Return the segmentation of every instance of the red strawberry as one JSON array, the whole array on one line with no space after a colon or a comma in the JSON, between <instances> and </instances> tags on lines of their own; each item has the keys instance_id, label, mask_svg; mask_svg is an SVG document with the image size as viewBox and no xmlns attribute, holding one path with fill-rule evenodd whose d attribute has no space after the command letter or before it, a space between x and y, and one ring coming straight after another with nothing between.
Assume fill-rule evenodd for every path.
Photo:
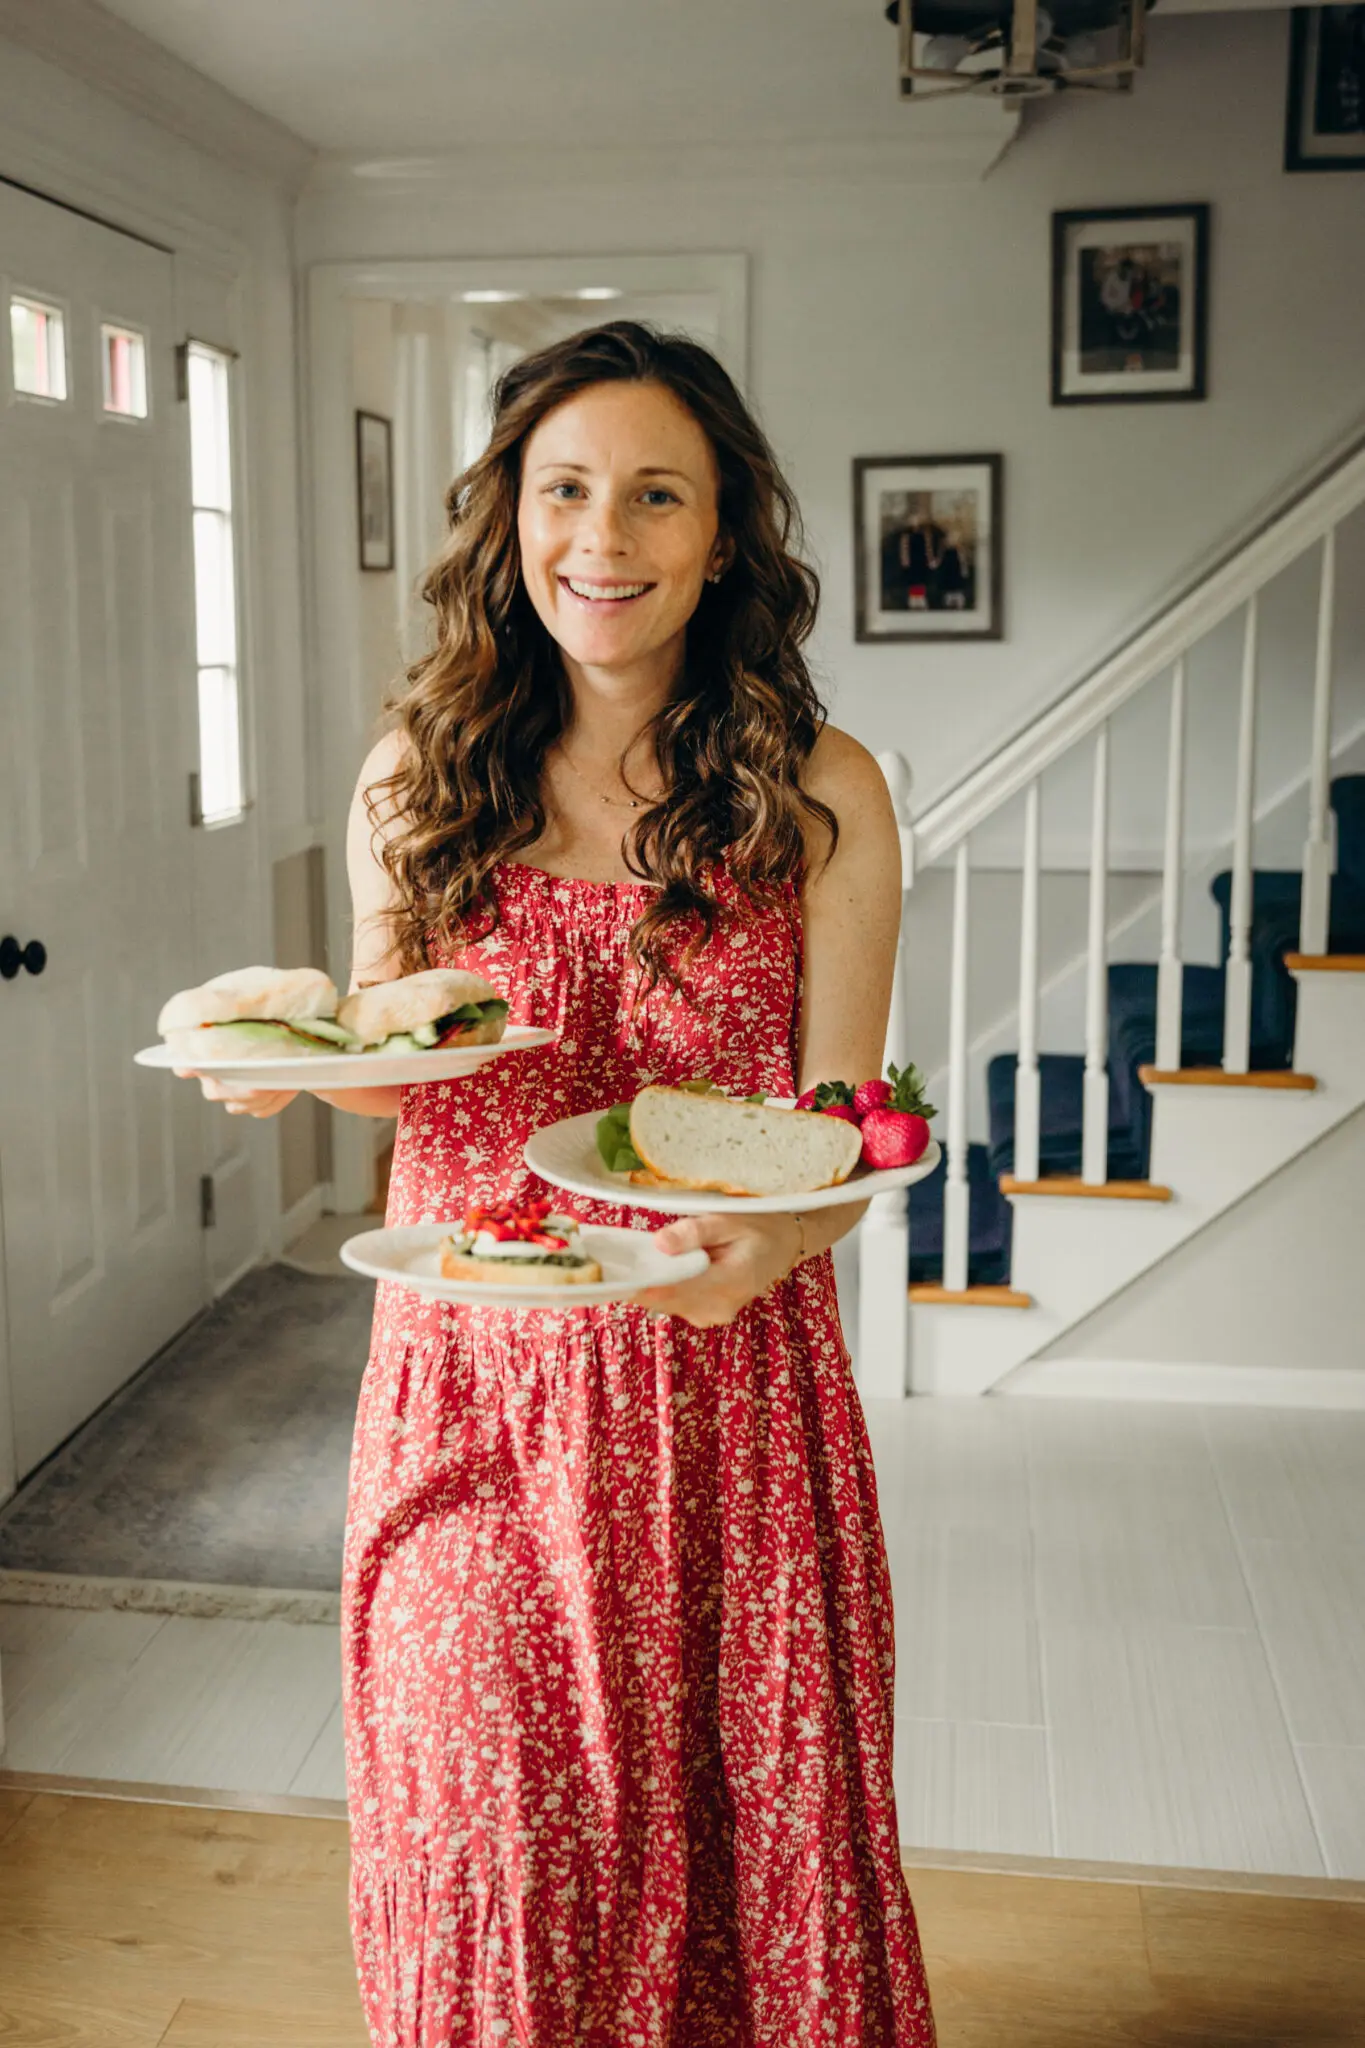
<instances>
[{"instance_id":1,"label":"red strawberry","mask_svg":"<svg viewBox=\"0 0 1365 2048\"><path fill-rule=\"evenodd\" d=\"M818 1112L823 1115L835 1117L847 1122L856 1128L859 1124L859 1118L852 1104L836 1103L825 1104Z\"/></svg>"},{"instance_id":2,"label":"red strawberry","mask_svg":"<svg viewBox=\"0 0 1365 2048\"><path fill-rule=\"evenodd\" d=\"M887 1080L871 1079L861 1084L854 1092L853 1105L860 1122L873 1110L883 1108L890 1102L893 1092L892 1084Z\"/></svg>"},{"instance_id":3,"label":"red strawberry","mask_svg":"<svg viewBox=\"0 0 1365 2048\"><path fill-rule=\"evenodd\" d=\"M876 1171L915 1164L930 1142L929 1120L937 1111L924 1100L922 1079L914 1065L900 1071L894 1064L888 1067L891 1084L884 1103L869 1110L862 1120L863 1160Z\"/></svg>"},{"instance_id":4,"label":"red strawberry","mask_svg":"<svg viewBox=\"0 0 1365 2048\"><path fill-rule=\"evenodd\" d=\"M796 1110L804 1112L813 1112L815 1108L816 1089L811 1087L798 1096L794 1105Z\"/></svg>"},{"instance_id":5,"label":"red strawberry","mask_svg":"<svg viewBox=\"0 0 1365 2048\"><path fill-rule=\"evenodd\" d=\"M862 1122L862 1159L871 1169L883 1170L912 1165L927 1148L930 1137L929 1125L924 1117L887 1108L878 1108L869 1112Z\"/></svg>"}]
</instances>

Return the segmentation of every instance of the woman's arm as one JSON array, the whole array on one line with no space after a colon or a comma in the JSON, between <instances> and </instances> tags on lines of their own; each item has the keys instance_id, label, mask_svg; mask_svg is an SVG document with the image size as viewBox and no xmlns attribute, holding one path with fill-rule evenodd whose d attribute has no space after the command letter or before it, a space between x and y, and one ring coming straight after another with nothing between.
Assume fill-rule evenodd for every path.
<instances>
[{"instance_id":1,"label":"woman's arm","mask_svg":"<svg viewBox=\"0 0 1365 2048\"><path fill-rule=\"evenodd\" d=\"M874 757L850 736L827 726L809 762L804 787L833 811L839 826L838 845L830 858L828 831L813 820L807 834L807 876L802 899L805 960L797 1052L799 1093L823 1080L843 1080L852 1085L881 1074L901 914L901 859L898 826L884 777ZM705 1245L711 1254L711 1269L695 1281L638 1296L643 1305L706 1326L726 1322L783 1276L797 1260L824 1251L850 1232L867 1212L865 1202L817 1209L801 1217L730 1214L686 1218L659 1233L659 1248L672 1253Z\"/></svg>"}]
</instances>

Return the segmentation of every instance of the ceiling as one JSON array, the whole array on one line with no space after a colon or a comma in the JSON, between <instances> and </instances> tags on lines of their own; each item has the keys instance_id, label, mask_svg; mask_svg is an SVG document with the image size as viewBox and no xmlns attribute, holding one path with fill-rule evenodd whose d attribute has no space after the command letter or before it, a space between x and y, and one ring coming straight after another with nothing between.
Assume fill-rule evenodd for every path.
<instances>
[{"instance_id":1,"label":"ceiling","mask_svg":"<svg viewBox=\"0 0 1365 2048\"><path fill-rule=\"evenodd\" d=\"M804 134L856 138L903 135L907 115L897 98L895 32L883 18L879 0L382 0L103 0L104 8L318 148L350 155L425 155L486 145L584 148L711 141L789 141Z\"/></svg>"}]
</instances>

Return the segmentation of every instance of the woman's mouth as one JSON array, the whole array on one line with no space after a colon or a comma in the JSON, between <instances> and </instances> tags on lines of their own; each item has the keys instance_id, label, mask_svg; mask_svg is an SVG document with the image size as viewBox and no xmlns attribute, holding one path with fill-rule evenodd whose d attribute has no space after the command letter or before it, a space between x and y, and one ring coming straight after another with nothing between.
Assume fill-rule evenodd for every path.
<instances>
[{"instance_id":1,"label":"woman's mouth","mask_svg":"<svg viewBox=\"0 0 1365 2048\"><path fill-rule=\"evenodd\" d=\"M620 609L636 601L655 587L652 583L639 581L597 582L562 575L556 578L561 588L580 603L600 611Z\"/></svg>"}]
</instances>

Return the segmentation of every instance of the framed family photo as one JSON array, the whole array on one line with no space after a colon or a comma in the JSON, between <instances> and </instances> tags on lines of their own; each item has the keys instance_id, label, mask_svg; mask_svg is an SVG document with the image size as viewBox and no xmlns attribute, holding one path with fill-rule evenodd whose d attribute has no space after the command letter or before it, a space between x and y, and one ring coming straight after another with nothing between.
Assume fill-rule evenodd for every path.
<instances>
[{"instance_id":1,"label":"framed family photo","mask_svg":"<svg viewBox=\"0 0 1365 2048\"><path fill-rule=\"evenodd\" d=\"M1207 387L1209 207L1203 204L1061 212L1053 214L1051 392L1054 405L1204 399Z\"/></svg>"},{"instance_id":2,"label":"framed family photo","mask_svg":"<svg viewBox=\"0 0 1365 2048\"><path fill-rule=\"evenodd\" d=\"M854 461L855 633L859 642L930 640L994 640L1002 638L1002 455L859 457Z\"/></svg>"},{"instance_id":3,"label":"framed family photo","mask_svg":"<svg viewBox=\"0 0 1365 2048\"><path fill-rule=\"evenodd\" d=\"M1291 12L1289 76L1284 165L1286 171L1365 170L1365 5L1295 7Z\"/></svg>"},{"instance_id":4,"label":"framed family photo","mask_svg":"<svg viewBox=\"0 0 1365 2048\"><path fill-rule=\"evenodd\" d=\"M359 541L359 567L364 571L385 571L394 569L394 521L391 423L387 418L362 411L355 412L356 432L357 502Z\"/></svg>"}]
</instances>

